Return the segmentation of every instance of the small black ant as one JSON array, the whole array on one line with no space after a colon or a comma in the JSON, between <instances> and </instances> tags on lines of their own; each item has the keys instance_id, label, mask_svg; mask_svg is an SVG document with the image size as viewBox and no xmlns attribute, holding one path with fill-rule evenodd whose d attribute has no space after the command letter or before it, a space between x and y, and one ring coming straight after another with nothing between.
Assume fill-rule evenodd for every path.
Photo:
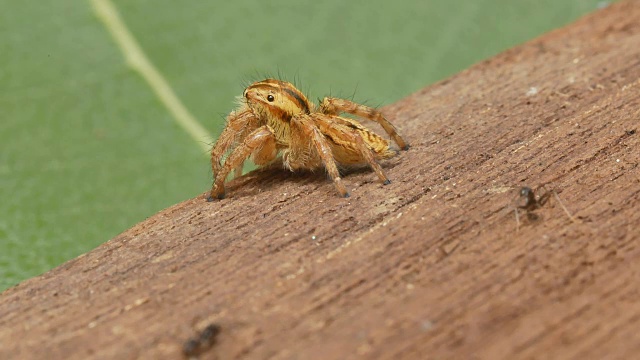
<instances>
[{"instance_id":1,"label":"small black ant","mask_svg":"<svg viewBox=\"0 0 640 360\"><path fill-rule=\"evenodd\" d=\"M199 335L186 341L183 345L183 354L190 358L195 357L208 349L215 343L217 335L220 333L221 329L220 325L216 324L210 324L199 333Z\"/></svg>"},{"instance_id":2,"label":"small black ant","mask_svg":"<svg viewBox=\"0 0 640 360\"><path fill-rule=\"evenodd\" d=\"M529 187L522 187L519 191L519 196L516 202L516 205L514 210L517 224L517 230L519 230L520 223L519 208L525 211L529 220L534 221L538 219L538 215L534 213L534 211L544 206L549 200L552 194L553 195L571 221L576 223L575 219L564 205L560 198L555 190L547 190L543 184L534 190Z\"/></svg>"}]
</instances>

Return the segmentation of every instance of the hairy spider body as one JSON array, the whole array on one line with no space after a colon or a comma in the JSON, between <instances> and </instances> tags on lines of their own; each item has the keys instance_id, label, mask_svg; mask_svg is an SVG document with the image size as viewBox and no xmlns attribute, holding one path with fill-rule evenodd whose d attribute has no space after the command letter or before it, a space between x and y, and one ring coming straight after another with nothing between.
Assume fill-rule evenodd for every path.
<instances>
[{"instance_id":1,"label":"hairy spider body","mask_svg":"<svg viewBox=\"0 0 640 360\"><path fill-rule=\"evenodd\" d=\"M260 167L280 160L289 170L325 168L341 196L345 197L349 195L340 177L338 165L370 165L384 184L390 183L377 160L390 158L396 154L387 140L368 129L356 120L338 116L342 113L348 113L379 123L401 149L407 149L408 145L389 121L378 110L343 99L325 97L318 107L289 82L272 79L267 79L252 84L244 90L238 109L229 114L225 128L212 149L211 160L214 181L208 201L225 196L224 182L233 169L236 177L240 175L244 161L249 157ZM228 154L226 161L221 161Z\"/></svg>"}]
</instances>

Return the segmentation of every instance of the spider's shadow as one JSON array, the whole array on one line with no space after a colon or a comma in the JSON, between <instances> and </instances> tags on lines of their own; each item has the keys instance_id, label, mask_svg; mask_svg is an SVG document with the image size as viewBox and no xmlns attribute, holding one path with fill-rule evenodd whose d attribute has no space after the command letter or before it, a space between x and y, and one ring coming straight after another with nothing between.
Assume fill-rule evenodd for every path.
<instances>
[{"instance_id":1,"label":"spider's shadow","mask_svg":"<svg viewBox=\"0 0 640 360\"><path fill-rule=\"evenodd\" d=\"M281 164L272 164L251 171L239 178L232 180L226 184L227 192L233 196L242 196L255 195L261 192L267 192L282 186L283 184L290 183L308 184L312 183L319 184L326 182L329 177L323 169L315 171L303 170L293 172L285 167Z\"/></svg>"},{"instance_id":2,"label":"spider's shadow","mask_svg":"<svg viewBox=\"0 0 640 360\"><path fill-rule=\"evenodd\" d=\"M271 191L286 184L307 185L312 184L317 187L326 184L334 188L331 179L324 168L313 170L300 170L292 171L286 168L280 163L275 163L251 171L239 178L230 181L226 184L227 194L234 196L244 196L255 195L260 192ZM367 166L363 165L357 166L340 167L340 173L342 178L349 177L355 182L361 181L370 182L379 181L372 169ZM388 162L381 165L386 171L398 165L394 162Z\"/></svg>"},{"instance_id":3,"label":"spider's shadow","mask_svg":"<svg viewBox=\"0 0 640 360\"><path fill-rule=\"evenodd\" d=\"M527 222L531 224L535 224L543 221L543 216L539 214L529 211L529 212L521 210L518 210L521 218L520 217L521 220L526 219L526 223Z\"/></svg>"}]
</instances>

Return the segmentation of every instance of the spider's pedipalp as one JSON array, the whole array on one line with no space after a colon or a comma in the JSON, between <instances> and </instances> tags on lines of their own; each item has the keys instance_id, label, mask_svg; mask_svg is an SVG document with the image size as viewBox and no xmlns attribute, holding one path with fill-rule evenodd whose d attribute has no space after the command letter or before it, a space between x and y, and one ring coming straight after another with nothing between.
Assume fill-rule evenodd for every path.
<instances>
[{"instance_id":1,"label":"spider's pedipalp","mask_svg":"<svg viewBox=\"0 0 640 360\"><path fill-rule=\"evenodd\" d=\"M322 113L329 115L338 115L343 112L358 116L371 121L378 123L396 143L402 150L407 150L409 147L407 143L398 133L394 125L388 121L380 111L374 108L359 104L349 100L330 97L325 97L320 104L320 109Z\"/></svg>"}]
</instances>

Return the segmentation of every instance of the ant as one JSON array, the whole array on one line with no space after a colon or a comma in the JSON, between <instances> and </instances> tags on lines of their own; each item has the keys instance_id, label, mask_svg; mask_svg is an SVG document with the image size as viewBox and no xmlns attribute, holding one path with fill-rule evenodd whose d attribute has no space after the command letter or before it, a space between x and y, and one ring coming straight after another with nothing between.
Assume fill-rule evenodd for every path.
<instances>
[{"instance_id":1,"label":"ant","mask_svg":"<svg viewBox=\"0 0 640 360\"><path fill-rule=\"evenodd\" d=\"M199 333L199 335L186 341L183 345L183 351L184 355L190 358L193 358L210 348L216 341L216 336L220 333L221 329L220 325L216 324L210 324Z\"/></svg>"},{"instance_id":2,"label":"ant","mask_svg":"<svg viewBox=\"0 0 640 360\"><path fill-rule=\"evenodd\" d=\"M577 221L568 210L563 203L555 190L547 190L543 184L534 190L529 187L522 187L519 191L519 196L516 202L516 205L514 209L517 226L517 230L519 230L520 224L519 208L525 211L529 220L534 221L538 219L538 215L533 212L538 209L539 209L545 205L553 195L564 211L570 220L575 223Z\"/></svg>"}]
</instances>

